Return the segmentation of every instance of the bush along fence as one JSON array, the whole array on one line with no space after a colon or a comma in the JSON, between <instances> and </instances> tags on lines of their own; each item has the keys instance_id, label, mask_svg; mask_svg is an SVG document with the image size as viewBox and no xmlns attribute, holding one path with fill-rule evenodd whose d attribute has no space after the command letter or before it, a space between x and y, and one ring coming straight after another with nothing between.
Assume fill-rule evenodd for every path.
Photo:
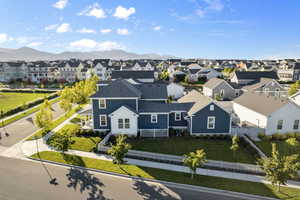
<instances>
[{"instance_id":1,"label":"bush along fence","mask_svg":"<svg viewBox=\"0 0 300 200\"><path fill-rule=\"evenodd\" d=\"M4 113L0 116L0 119L4 118L17 113L28 109L29 108L31 108L39 104L40 104L46 99L50 100L55 98L59 96L58 93L53 93L55 94L52 94L44 98L40 98L33 101L27 103L23 105L19 106Z\"/></svg>"}]
</instances>

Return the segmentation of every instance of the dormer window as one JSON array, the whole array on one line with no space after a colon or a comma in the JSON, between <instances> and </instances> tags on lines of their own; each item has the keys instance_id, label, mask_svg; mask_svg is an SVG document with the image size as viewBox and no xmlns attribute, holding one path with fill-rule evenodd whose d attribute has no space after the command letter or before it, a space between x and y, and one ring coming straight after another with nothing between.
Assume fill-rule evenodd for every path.
<instances>
[{"instance_id":1,"label":"dormer window","mask_svg":"<svg viewBox=\"0 0 300 200\"><path fill-rule=\"evenodd\" d=\"M106 100L104 99L99 99L99 108L101 109L105 109L106 107Z\"/></svg>"},{"instance_id":2,"label":"dormer window","mask_svg":"<svg viewBox=\"0 0 300 200\"><path fill-rule=\"evenodd\" d=\"M157 114L152 114L151 117L151 123L157 123Z\"/></svg>"}]
</instances>

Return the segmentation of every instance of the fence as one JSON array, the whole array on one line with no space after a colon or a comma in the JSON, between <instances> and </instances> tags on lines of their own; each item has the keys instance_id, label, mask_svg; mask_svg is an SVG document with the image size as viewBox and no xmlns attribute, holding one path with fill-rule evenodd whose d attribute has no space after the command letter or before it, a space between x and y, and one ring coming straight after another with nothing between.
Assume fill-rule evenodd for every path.
<instances>
[{"instance_id":1,"label":"fence","mask_svg":"<svg viewBox=\"0 0 300 200\"><path fill-rule=\"evenodd\" d=\"M259 166L250 164L234 163L229 162L212 160L208 160L208 162L204 164L203 168L220 170L227 171L231 171L243 173L255 174L262 175L264 174L262 170L261 170ZM180 156L165 154L156 153L140 151L133 150L129 150L129 151L126 156L127 157L137 159L155 161L163 163L170 163L180 165L184 164L183 163L182 161L184 157ZM99 145L98 146L98 150L101 152L106 153L109 148L110 147Z\"/></svg>"},{"instance_id":2,"label":"fence","mask_svg":"<svg viewBox=\"0 0 300 200\"><path fill-rule=\"evenodd\" d=\"M160 137L167 137L169 136L168 131L168 129L140 129L140 136L143 137L155 137L153 138Z\"/></svg>"}]
</instances>

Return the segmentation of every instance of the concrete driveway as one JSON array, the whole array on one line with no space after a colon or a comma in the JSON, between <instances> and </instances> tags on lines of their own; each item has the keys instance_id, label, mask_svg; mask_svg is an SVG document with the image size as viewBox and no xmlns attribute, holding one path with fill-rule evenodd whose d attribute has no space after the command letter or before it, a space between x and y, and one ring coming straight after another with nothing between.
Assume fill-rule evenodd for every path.
<instances>
[{"instance_id":1,"label":"concrete driveway","mask_svg":"<svg viewBox=\"0 0 300 200\"><path fill-rule=\"evenodd\" d=\"M33 119L34 120L35 113L32 114L8 125L3 128L0 128L0 135L1 133L0 142L0 150L4 148L9 147L19 142L33 133L39 129L34 125ZM53 111L53 116L55 120L57 118L64 113L64 111L59 107L58 103L56 103L52 105Z\"/></svg>"}]
</instances>

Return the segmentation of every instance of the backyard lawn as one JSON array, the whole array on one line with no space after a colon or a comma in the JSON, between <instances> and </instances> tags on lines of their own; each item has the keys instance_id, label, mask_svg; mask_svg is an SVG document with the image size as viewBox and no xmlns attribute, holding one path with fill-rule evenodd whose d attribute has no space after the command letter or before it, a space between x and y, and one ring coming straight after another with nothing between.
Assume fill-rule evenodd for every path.
<instances>
[{"instance_id":1,"label":"backyard lawn","mask_svg":"<svg viewBox=\"0 0 300 200\"><path fill-rule=\"evenodd\" d=\"M277 147L277 148L281 154L286 155L290 155L296 153L298 153L299 155L300 150L300 146L294 148L290 146L284 141L276 141L262 140L264 141L256 142L256 143L259 148L268 156L270 156L272 151L272 143L275 143ZM300 162L300 158L299 156L299 160Z\"/></svg>"},{"instance_id":2,"label":"backyard lawn","mask_svg":"<svg viewBox=\"0 0 300 200\"><path fill-rule=\"evenodd\" d=\"M132 149L137 150L168 154L179 155L183 155L198 149L204 149L207 155L207 159L234 162L248 163L255 164L256 160L252 155L241 147L236 153L236 155L230 150L231 140L204 139L202 139L191 137L173 137L166 139L137 139L139 140L128 139L128 142L132 145Z\"/></svg>"},{"instance_id":3,"label":"backyard lawn","mask_svg":"<svg viewBox=\"0 0 300 200\"><path fill-rule=\"evenodd\" d=\"M0 110L3 110L4 112L4 113L19 106L25 105L24 104L35 100L39 98L43 98L49 95L48 93L23 93L5 92L0 92Z\"/></svg>"},{"instance_id":4,"label":"backyard lawn","mask_svg":"<svg viewBox=\"0 0 300 200\"><path fill-rule=\"evenodd\" d=\"M196 175L193 180L190 178L190 174L159 169L144 167L133 165L116 165L109 161L98 160L85 157L81 157L67 154L63 155L61 153L53 152L41 152L38 154L33 155L30 157L37 159L41 159L70 164L84 167L97 169L116 173L134 176L160 180L173 182L207 187L245 193L265 196L283 199L296 200L300 200L300 190L291 188L283 187L281 188L281 192L276 192L276 189L270 185L266 184L230 179L208 176Z\"/></svg>"}]
</instances>

